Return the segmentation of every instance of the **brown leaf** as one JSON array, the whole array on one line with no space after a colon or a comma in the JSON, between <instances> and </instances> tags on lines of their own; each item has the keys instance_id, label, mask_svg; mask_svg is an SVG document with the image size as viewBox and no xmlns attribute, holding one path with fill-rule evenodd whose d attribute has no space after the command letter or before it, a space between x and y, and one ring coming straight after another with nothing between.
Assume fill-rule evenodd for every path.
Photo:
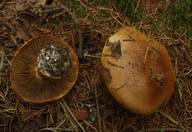
<instances>
[{"instance_id":1,"label":"brown leaf","mask_svg":"<svg viewBox=\"0 0 192 132\"><path fill-rule=\"evenodd\" d=\"M30 23L25 20L21 20L23 21L19 21L16 27L16 29L17 33L16 38L22 39L26 42L27 41L38 34L40 33L32 27Z\"/></svg>"},{"instance_id":2,"label":"brown leaf","mask_svg":"<svg viewBox=\"0 0 192 132\"><path fill-rule=\"evenodd\" d=\"M15 7L17 11L22 11L31 6L34 6L45 5L47 0L16 0L16 7Z\"/></svg>"},{"instance_id":3,"label":"brown leaf","mask_svg":"<svg viewBox=\"0 0 192 132\"><path fill-rule=\"evenodd\" d=\"M160 10L164 11L171 5L171 1L169 0L160 0L160 2L159 0L157 4L159 5L157 5Z\"/></svg>"},{"instance_id":4,"label":"brown leaf","mask_svg":"<svg viewBox=\"0 0 192 132\"><path fill-rule=\"evenodd\" d=\"M88 118L88 114L87 111L83 110L71 110L74 115L75 116L77 120L81 121L82 120L86 120Z\"/></svg>"},{"instance_id":5,"label":"brown leaf","mask_svg":"<svg viewBox=\"0 0 192 132\"><path fill-rule=\"evenodd\" d=\"M156 10L156 13L159 13L159 10L164 11L169 7L171 3L170 0L158 0L160 1L154 0L146 0L144 3L144 10L147 15L155 13Z\"/></svg>"},{"instance_id":6,"label":"brown leaf","mask_svg":"<svg viewBox=\"0 0 192 132\"><path fill-rule=\"evenodd\" d=\"M144 9L147 14L149 13L153 13L157 7L157 1L155 0L148 0L144 2Z\"/></svg>"},{"instance_id":7,"label":"brown leaf","mask_svg":"<svg viewBox=\"0 0 192 132\"><path fill-rule=\"evenodd\" d=\"M116 46L116 48L112 51L111 55L112 53L112 57L113 56L117 59L119 59L120 58L122 54L121 53L121 45L120 40L119 42Z\"/></svg>"},{"instance_id":8,"label":"brown leaf","mask_svg":"<svg viewBox=\"0 0 192 132\"><path fill-rule=\"evenodd\" d=\"M109 46L112 51L111 55L115 57L116 59L120 58L121 54L121 44L120 40L115 42L110 42L109 39L106 45L107 46Z\"/></svg>"}]
</instances>

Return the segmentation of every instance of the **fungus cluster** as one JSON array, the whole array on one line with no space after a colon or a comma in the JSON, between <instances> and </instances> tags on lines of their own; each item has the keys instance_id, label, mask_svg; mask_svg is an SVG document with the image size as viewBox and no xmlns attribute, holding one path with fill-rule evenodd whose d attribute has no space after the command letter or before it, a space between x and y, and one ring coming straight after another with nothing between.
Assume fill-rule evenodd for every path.
<instances>
[{"instance_id":1,"label":"fungus cluster","mask_svg":"<svg viewBox=\"0 0 192 132\"><path fill-rule=\"evenodd\" d=\"M148 37L144 34L137 30L133 28L127 28L122 29L110 37L109 40L104 47L102 54L101 63L99 70L102 78L105 82L109 91L116 100L123 106L129 110L134 113L141 114L150 114L155 112L159 108L161 104L171 96L174 90L174 85L176 81L176 77L174 73L169 55L165 47L158 42Z\"/></svg>"},{"instance_id":2,"label":"fungus cluster","mask_svg":"<svg viewBox=\"0 0 192 132\"><path fill-rule=\"evenodd\" d=\"M13 90L19 97L25 101L32 103L43 103L51 101L56 100L64 96L73 86L76 82L78 77L78 58L74 50L65 42L61 39L50 35L42 35L34 37L25 44L16 52L12 61L11 68L11 81L13 86Z\"/></svg>"}]
</instances>

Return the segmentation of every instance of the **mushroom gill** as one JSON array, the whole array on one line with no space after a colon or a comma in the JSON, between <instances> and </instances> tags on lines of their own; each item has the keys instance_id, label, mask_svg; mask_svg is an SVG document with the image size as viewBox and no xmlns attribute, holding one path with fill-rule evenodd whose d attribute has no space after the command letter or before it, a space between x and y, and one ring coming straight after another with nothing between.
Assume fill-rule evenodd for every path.
<instances>
[{"instance_id":1,"label":"mushroom gill","mask_svg":"<svg viewBox=\"0 0 192 132\"><path fill-rule=\"evenodd\" d=\"M15 54L11 64L11 74L10 72L11 81L15 94L25 101L32 103L43 103L51 101L56 100L64 96L73 87L77 80L78 76L78 58L74 50L65 42L61 39L57 37L50 35L40 35L33 38L23 45Z\"/></svg>"}]
</instances>

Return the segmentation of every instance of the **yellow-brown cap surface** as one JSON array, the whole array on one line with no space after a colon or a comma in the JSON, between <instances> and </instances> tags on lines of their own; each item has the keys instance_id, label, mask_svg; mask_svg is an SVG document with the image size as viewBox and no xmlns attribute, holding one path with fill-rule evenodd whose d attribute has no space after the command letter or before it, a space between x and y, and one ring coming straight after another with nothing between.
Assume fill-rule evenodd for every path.
<instances>
[{"instance_id":1,"label":"yellow-brown cap surface","mask_svg":"<svg viewBox=\"0 0 192 132\"><path fill-rule=\"evenodd\" d=\"M35 37L30 40L25 44L16 52L12 61L11 68L11 74L10 74L12 86L13 86L13 90L17 96L18 95L21 99L30 103L43 103L56 100L63 97L63 96L67 94L69 90L73 87L76 82L78 77L79 66L78 58L74 50L65 42L61 39L57 37L50 35L40 35ZM55 46L66 47L67 47L68 51L68 54L71 61L71 66L70 70L65 73L62 77L58 79L43 77L41 77L41 75L37 73L37 58L41 51L46 45L50 45L50 44Z\"/></svg>"},{"instance_id":2,"label":"yellow-brown cap surface","mask_svg":"<svg viewBox=\"0 0 192 132\"><path fill-rule=\"evenodd\" d=\"M141 114L150 114L156 111L163 102L171 96L174 90L174 85L176 81L176 77L174 73L169 55L165 47L158 42L149 38L144 34L137 30L133 28L127 28L122 29L118 32L113 35L109 38L109 42L105 45L102 53L100 73L106 84L109 91L116 100L123 106L129 110L134 113ZM117 46L119 42L119 46Z\"/></svg>"}]
</instances>

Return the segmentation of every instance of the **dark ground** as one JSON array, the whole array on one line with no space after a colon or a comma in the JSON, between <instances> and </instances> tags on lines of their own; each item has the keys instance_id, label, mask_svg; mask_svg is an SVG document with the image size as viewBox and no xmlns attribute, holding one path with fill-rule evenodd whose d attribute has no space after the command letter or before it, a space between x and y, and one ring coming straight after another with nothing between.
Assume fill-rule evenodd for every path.
<instances>
[{"instance_id":1,"label":"dark ground","mask_svg":"<svg viewBox=\"0 0 192 132\"><path fill-rule=\"evenodd\" d=\"M151 10L152 14L148 12L143 14L149 18L137 19L131 15L128 17L121 12L114 4L110 7L102 6L100 4L86 0L68 1L63 2L69 9L62 6L62 2L54 1L50 6L50 2L45 5L42 0L41 6L38 4L28 4L17 1L10 0L4 2L0 8L0 86L0 131L5 132L9 131L18 132L51 131L112 131L116 132L127 131L137 131L141 132L156 131L192 131L192 55L191 38L187 29L183 32L180 32L183 28L176 30L162 25L166 23L161 23L157 31L154 27L154 19L158 23L160 19L156 19L160 15ZM177 78L178 82L174 93L169 100L160 107L154 114L145 116L131 113L117 104L108 92L104 83L100 78L96 68L101 56L102 49L107 39L121 28L128 26L134 27L145 33L149 36L161 42L169 51ZM29 104L22 101L13 93L9 75L11 61L16 50L24 44L28 40L38 34L51 34L60 37L71 45L78 53L82 54L79 59L80 63L79 79L74 87L65 97L58 101L42 104ZM84 114L83 118L88 114L87 120L75 120L80 114ZM143 7L138 6L134 11L139 11ZM191 21L191 15L190 13L187 21ZM82 51L80 49L82 41ZM72 6L72 1L75 4ZM136 7L137 4L132 6Z\"/></svg>"}]
</instances>

